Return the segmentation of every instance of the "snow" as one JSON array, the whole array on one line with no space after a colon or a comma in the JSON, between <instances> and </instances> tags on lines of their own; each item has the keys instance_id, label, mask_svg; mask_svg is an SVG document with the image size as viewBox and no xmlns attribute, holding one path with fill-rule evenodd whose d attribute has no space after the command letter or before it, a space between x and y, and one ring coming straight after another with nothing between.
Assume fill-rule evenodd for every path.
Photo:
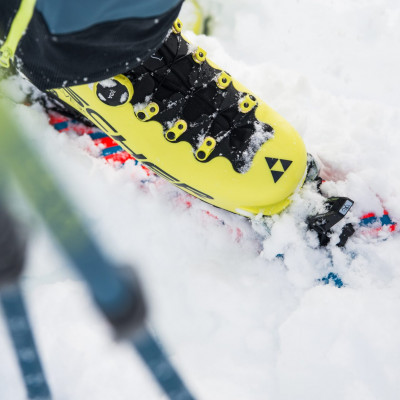
<instances>
[{"instance_id":1,"label":"snow","mask_svg":"<svg viewBox=\"0 0 400 400\"><path fill-rule=\"evenodd\" d=\"M324 250L317 249L317 237L305 231L304 216L321 207L320 199L309 186L296 196L290 209L273 219L270 237L256 220L251 228L245 219L194 201L190 210L178 201L178 191L169 184L154 180L144 187L139 180L148 178L131 163L117 170L86 154L87 140L57 133L49 126L40 108L20 106L14 110L30 138L79 210L106 253L118 262L134 265L143 280L151 310L149 324L164 343L172 359L198 398L209 400L242 399L250 400L397 399L400 388L400 303L399 236L371 243L359 236L349 242L348 249L359 254L354 259L337 248L331 248L334 266ZM230 2L202 0L205 10L215 12L213 38L184 33L195 44L207 50L208 57L223 67L289 120L304 138L308 151L318 155L324 165L323 174L333 181L322 186L327 195L344 195L356 201L352 211L354 218L366 212L388 210L394 220L400 221L400 131L400 79L399 75L400 7L395 0L319 2L308 0ZM36 234L32 235L24 285L32 320L54 399L164 399L134 352L125 344L114 342L111 331L94 308L82 282L67 269L67 264L42 226L37 224ZM26 398L3 323L0 319L0 384L2 400L21 400ZM317 281L331 271L337 273L346 285L340 289ZM203 214L204 208L226 220L225 227ZM228 226L241 228L244 236L240 242ZM15 82L6 82L8 90L15 90ZM274 256L285 253L285 264ZM21 93L12 94L16 101L22 101Z\"/></svg>"},{"instance_id":2,"label":"snow","mask_svg":"<svg viewBox=\"0 0 400 400\"><path fill-rule=\"evenodd\" d=\"M104 88L109 88L117 86L117 82L115 80L111 79L107 79L100 82L99 83L100 86Z\"/></svg>"}]
</instances>

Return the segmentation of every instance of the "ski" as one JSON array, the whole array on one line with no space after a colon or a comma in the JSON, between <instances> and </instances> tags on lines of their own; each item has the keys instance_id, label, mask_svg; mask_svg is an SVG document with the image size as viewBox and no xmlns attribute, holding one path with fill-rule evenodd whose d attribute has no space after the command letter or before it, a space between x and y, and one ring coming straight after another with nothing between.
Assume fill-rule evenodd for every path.
<instances>
[{"instance_id":1,"label":"ski","mask_svg":"<svg viewBox=\"0 0 400 400\"><path fill-rule=\"evenodd\" d=\"M95 153L88 148L90 154L105 161L115 168L120 168L129 161L134 163L138 174L142 175L141 184L145 187L150 184L169 184L155 173L139 162L108 136L98 128L88 123L86 124L70 115L51 110L47 110L50 124L59 132L66 134L71 133L76 135L89 137L97 150ZM391 219L388 211L384 210L383 214L367 213L361 216L356 224L346 224L342 229L339 242L335 244L345 250L346 242L353 234L365 241L370 242L385 240L399 230L398 224ZM316 230L322 249L330 242L331 229L335 224L345 217L353 204L352 200L345 198L332 198L324 201L328 211L319 215L311 216L307 221L309 229ZM223 218L208 209L200 207L201 211L209 222L217 223L224 226L230 233L235 235L235 240L239 242L243 239L244 235L240 228L231 223L227 224ZM340 276L334 272L335 268L330 250L326 249L326 254L331 261L332 271L318 280L317 283L326 284L332 284L339 288L345 285ZM194 202L201 202L189 194L181 191L177 197L177 202L187 208L191 208ZM318 191L325 181L315 175ZM260 238L261 242L268 233L268 229L261 228L264 231ZM284 254L277 254L276 257L284 262L285 258ZM352 253L351 258L356 257Z\"/></svg>"},{"instance_id":2,"label":"ski","mask_svg":"<svg viewBox=\"0 0 400 400\"><path fill-rule=\"evenodd\" d=\"M142 179L142 183L145 184L156 181L164 181L152 171L138 161L131 155L127 152L112 139L98 128L90 124L86 124L78 120L71 116L50 109L46 111L48 112L49 122L59 133L74 133L79 136L88 136L98 150L97 154L90 153L95 157L104 159L108 163L117 168L121 167L128 161L134 162L138 170L144 171L146 175L146 179ZM367 238L377 238L380 232L387 231L390 233L394 233L398 231L398 226L396 222L392 220L386 209L381 216L374 213L366 213L359 218L358 226L355 227L356 232ZM182 191L180 195L180 203L190 208L196 199L192 196ZM203 210L206 216L222 224L226 223L219 217L208 210ZM243 235L239 228L229 226L228 230L235 232L238 242Z\"/></svg>"},{"instance_id":3,"label":"ski","mask_svg":"<svg viewBox=\"0 0 400 400\"><path fill-rule=\"evenodd\" d=\"M26 389L28 398L34 400L49 400L52 398L35 341L22 293L18 284L14 284L1 289L0 292L0 300L9 334L11 338L20 369Z\"/></svg>"},{"instance_id":4,"label":"ski","mask_svg":"<svg viewBox=\"0 0 400 400\"><path fill-rule=\"evenodd\" d=\"M183 400L194 400L194 398L187 388L182 380L175 370L158 340L145 328L141 332L137 333L132 341L132 343L138 353L146 364L156 380L170 399Z\"/></svg>"}]
</instances>

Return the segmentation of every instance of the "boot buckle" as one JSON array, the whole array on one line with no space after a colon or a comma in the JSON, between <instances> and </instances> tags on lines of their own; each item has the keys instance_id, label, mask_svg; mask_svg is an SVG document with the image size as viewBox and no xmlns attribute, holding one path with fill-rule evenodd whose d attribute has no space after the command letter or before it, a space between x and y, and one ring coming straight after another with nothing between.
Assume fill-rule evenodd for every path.
<instances>
[{"instance_id":1,"label":"boot buckle","mask_svg":"<svg viewBox=\"0 0 400 400\"><path fill-rule=\"evenodd\" d=\"M206 161L206 160L210 155L215 148L216 146L216 141L214 138L210 137L206 137L201 145L196 152L196 158L200 161Z\"/></svg>"},{"instance_id":2,"label":"boot buckle","mask_svg":"<svg viewBox=\"0 0 400 400\"><path fill-rule=\"evenodd\" d=\"M193 53L193 58L195 62L199 64L203 63L206 59L206 55L207 55L206 51L199 47L198 47L196 51L196 52Z\"/></svg>"},{"instance_id":3,"label":"boot buckle","mask_svg":"<svg viewBox=\"0 0 400 400\"><path fill-rule=\"evenodd\" d=\"M221 89L226 89L229 85L231 83L232 79L230 75L223 71L219 76L217 80L217 86Z\"/></svg>"},{"instance_id":4,"label":"boot buckle","mask_svg":"<svg viewBox=\"0 0 400 400\"><path fill-rule=\"evenodd\" d=\"M257 100L256 99L253 95L248 94L240 101L239 106L239 108L242 113L247 113L251 111L257 104Z\"/></svg>"},{"instance_id":5,"label":"boot buckle","mask_svg":"<svg viewBox=\"0 0 400 400\"><path fill-rule=\"evenodd\" d=\"M175 142L187 129L187 125L186 121L182 120L178 120L174 125L173 127L169 129L165 135L166 139L171 142Z\"/></svg>"},{"instance_id":6,"label":"boot buckle","mask_svg":"<svg viewBox=\"0 0 400 400\"><path fill-rule=\"evenodd\" d=\"M173 25L172 29L175 34L179 34L182 30L182 27L183 25L180 19L178 17L173 24Z\"/></svg>"},{"instance_id":7,"label":"boot buckle","mask_svg":"<svg viewBox=\"0 0 400 400\"><path fill-rule=\"evenodd\" d=\"M148 104L145 108L140 110L136 112L136 116L139 120L143 121L147 121L154 117L154 116L158 114L159 110L159 107L157 103L153 102Z\"/></svg>"}]
</instances>

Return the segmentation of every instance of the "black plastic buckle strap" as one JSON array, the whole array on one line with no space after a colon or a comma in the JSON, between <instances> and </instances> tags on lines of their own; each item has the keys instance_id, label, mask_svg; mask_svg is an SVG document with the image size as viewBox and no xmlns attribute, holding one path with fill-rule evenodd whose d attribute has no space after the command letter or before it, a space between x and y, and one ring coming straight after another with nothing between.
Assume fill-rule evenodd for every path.
<instances>
[{"instance_id":1,"label":"black plastic buckle strap","mask_svg":"<svg viewBox=\"0 0 400 400\"><path fill-rule=\"evenodd\" d=\"M331 197L326 200L325 204L327 212L308 217L307 221L309 229L317 232L319 240L321 246L326 246L330 241L331 229L340 221L345 217L355 202L347 197ZM344 226L340 235L339 241L336 245L339 247L344 247L348 239L355 231L353 226L349 223Z\"/></svg>"}]
</instances>

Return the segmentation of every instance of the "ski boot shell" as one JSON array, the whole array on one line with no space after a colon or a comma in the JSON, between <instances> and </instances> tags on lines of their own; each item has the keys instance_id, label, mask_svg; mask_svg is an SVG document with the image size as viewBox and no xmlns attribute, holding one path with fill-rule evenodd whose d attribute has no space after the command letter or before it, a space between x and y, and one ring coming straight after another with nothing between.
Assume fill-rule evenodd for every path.
<instances>
[{"instance_id":1,"label":"ski boot shell","mask_svg":"<svg viewBox=\"0 0 400 400\"><path fill-rule=\"evenodd\" d=\"M307 153L301 137L287 121L206 57L206 52L200 48L194 49L180 33L182 25L178 19L170 35L161 48L140 66L131 71L100 82L57 89L49 92L78 111L118 143L138 160L156 173L187 192L219 208L250 217L258 214L271 215L281 211L290 204L290 197L303 183L306 175Z\"/></svg>"}]
</instances>

